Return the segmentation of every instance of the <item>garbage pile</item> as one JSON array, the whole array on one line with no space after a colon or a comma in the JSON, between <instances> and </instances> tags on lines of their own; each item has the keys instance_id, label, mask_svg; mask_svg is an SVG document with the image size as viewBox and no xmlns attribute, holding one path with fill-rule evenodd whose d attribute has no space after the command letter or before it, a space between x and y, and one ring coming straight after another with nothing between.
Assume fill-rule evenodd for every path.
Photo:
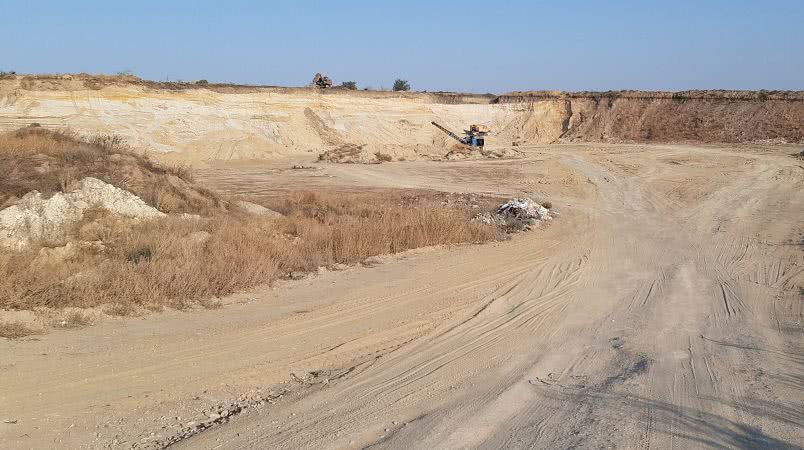
<instances>
[{"instance_id":1,"label":"garbage pile","mask_svg":"<svg viewBox=\"0 0 804 450\"><path fill-rule=\"evenodd\" d=\"M553 216L559 215L559 213L548 208L529 198L517 198L508 201L499 206L493 214L489 212L481 213L475 216L474 220L482 223L491 224L495 224L508 233L520 231L526 231L539 226L545 221L552 220Z\"/></svg>"}]
</instances>

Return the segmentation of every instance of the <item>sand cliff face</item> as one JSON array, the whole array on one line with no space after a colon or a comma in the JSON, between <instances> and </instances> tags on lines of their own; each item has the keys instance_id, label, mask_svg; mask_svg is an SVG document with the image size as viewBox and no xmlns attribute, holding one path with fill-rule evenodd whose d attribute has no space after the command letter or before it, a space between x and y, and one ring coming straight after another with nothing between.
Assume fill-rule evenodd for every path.
<instances>
[{"instance_id":1,"label":"sand cliff face","mask_svg":"<svg viewBox=\"0 0 804 450\"><path fill-rule=\"evenodd\" d=\"M684 142L707 143L741 143L771 141L781 143L804 143L804 92L724 91L691 91L678 93L654 92L569 93L539 92L505 94L494 100L497 104L529 104L535 110L543 110L546 105L564 106L564 120L559 140L564 141L618 142Z\"/></svg>"},{"instance_id":2,"label":"sand cliff face","mask_svg":"<svg viewBox=\"0 0 804 450\"><path fill-rule=\"evenodd\" d=\"M68 128L83 134L107 133L121 135L132 145L158 152L174 152L189 160L256 159L310 152L317 153L346 144L366 146L369 150L390 153L441 152L454 142L430 124L433 119L459 132L470 123L507 124L519 117L518 105L492 105L488 97L468 96L330 91L326 92L310 89L265 88L223 89L206 88L172 89L122 83L90 88L72 80L35 86L15 80L0 80L0 130L14 129L34 123L49 128Z\"/></svg>"},{"instance_id":3,"label":"sand cliff face","mask_svg":"<svg viewBox=\"0 0 804 450\"><path fill-rule=\"evenodd\" d=\"M316 154L348 143L405 158L442 153L455 142L429 124L434 120L459 133L471 123L488 124L493 131L489 146L570 141L635 142L804 142L804 93L704 92L674 94L649 92L587 93L527 92L500 96L435 93L402 93L224 86L220 85L202 86L154 83L87 77L16 77L0 80L0 132L36 123L48 128L69 128L81 134L118 134L137 147L192 161L240 159L260 159L311 152Z\"/></svg>"}]
</instances>

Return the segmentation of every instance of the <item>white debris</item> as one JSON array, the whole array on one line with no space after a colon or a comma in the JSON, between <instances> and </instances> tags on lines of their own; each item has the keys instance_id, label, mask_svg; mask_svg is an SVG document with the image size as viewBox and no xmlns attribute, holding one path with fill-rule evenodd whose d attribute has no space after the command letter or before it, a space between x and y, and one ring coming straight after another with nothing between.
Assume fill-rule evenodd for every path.
<instances>
[{"instance_id":1,"label":"white debris","mask_svg":"<svg viewBox=\"0 0 804 450\"><path fill-rule=\"evenodd\" d=\"M166 215L150 206L134 194L94 178L88 177L80 181L78 190L68 193L58 193L45 200L39 191L33 191L27 194L16 204L0 211L0 246L21 249L27 246L32 240L58 240L64 237L68 227L81 219L85 210L92 208L103 208L116 215L135 219L161 217Z\"/></svg>"},{"instance_id":2,"label":"white debris","mask_svg":"<svg viewBox=\"0 0 804 450\"><path fill-rule=\"evenodd\" d=\"M492 213L488 212L482 212L475 215L473 219L476 222L487 224L496 224L497 222L496 217Z\"/></svg>"},{"instance_id":3,"label":"white debris","mask_svg":"<svg viewBox=\"0 0 804 450\"><path fill-rule=\"evenodd\" d=\"M513 231L526 230L533 226L540 226L543 221L552 220L553 213L547 208L529 198L517 198L508 201L497 208L494 214L487 212L480 213L475 216L474 220L481 223L490 224L495 224L508 231Z\"/></svg>"},{"instance_id":4,"label":"white debris","mask_svg":"<svg viewBox=\"0 0 804 450\"><path fill-rule=\"evenodd\" d=\"M543 220L550 215L549 210L528 197L523 199L512 199L497 208L496 215L509 219L515 218L521 220Z\"/></svg>"}]
</instances>

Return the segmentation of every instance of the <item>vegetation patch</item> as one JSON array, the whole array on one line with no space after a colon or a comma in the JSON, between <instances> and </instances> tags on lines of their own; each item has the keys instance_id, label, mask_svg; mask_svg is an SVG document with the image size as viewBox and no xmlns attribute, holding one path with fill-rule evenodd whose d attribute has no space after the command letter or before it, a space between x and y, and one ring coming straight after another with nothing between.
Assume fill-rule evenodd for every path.
<instances>
[{"instance_id":1,"label":"vegetation patch","mask_svg":"<svg viewBox=\"0 0 804 450\"><path fill-rule=\"evenodd\" d=\"M33 328L21 322L0 322L0 337L11 339L16 339L32 335L42 334L42 330Z\"/></svg>"},{"instance_id":2,"label":"vegetation patch","mask_svg":"<svg viewBox=\"0 0 804 450\"><path fill-rule=\"evenodd\" d=\"M479 206L430 193L398 191L379 191L371 193L280 193L257 201L279 214L261 215L250 212L196 184L188 168L162 165L130 149L117 137L82 139L70 133L58 133L38 128L29 128L0 136L0 160L9 175L0 179L0 207L7 206L34 189L48 195L69 190L72 183L85 177L95 177L140 196L147 204L166 212L168 216L137 220L123 218L101 208L89 208L60 242L35 242L23 249L0 248L0 309L29 310L36 308L99 308L107 314L125 316L166 307L181 308L196 305L212 308L221 306L218 299L235 292L327 266L358 263L372 256L395 253L423 246L486 242L500 237L495 226L471 220ZM53 326L78 327L90 324L93 317L70 313L57 318ZM27 333L8 328L7 335Z\"/></svg>"},{"instance_id":3,"label":"vegetation patch","mask_svg":"<svg viewBox=\"0 0 804 450\"><path fill-rule=\"evenodd\" d=\"M28 127L17 131L0 135L0 165L4 172L0 180L0 208L12 205L24 195L35 190L45 195L68 191L86 177L93 177L133 193L150 205L165 213L190 213L210 215L222 209L222 201L216 194L193 183L192 172L188 166L160 164L144 153L133 150L118 136L101 135L88 138L82 138L68 131L55 132L39 127Z\"/></svg>"}]
</instances>

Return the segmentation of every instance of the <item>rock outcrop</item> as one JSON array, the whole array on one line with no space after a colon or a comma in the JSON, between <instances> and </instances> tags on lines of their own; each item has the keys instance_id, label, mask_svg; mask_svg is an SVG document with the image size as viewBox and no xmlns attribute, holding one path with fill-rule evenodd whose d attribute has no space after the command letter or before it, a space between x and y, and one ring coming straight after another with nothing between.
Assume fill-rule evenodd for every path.
<instances>
[{"instance_id":1,"label":"rock outcrop","mask_svg":"<svg viewBox=\"0 0 804 450\"><path fill-rule=\"evenodd\" d=\"M58 193L46 199L41 193L34 191L27 194L14 205L0 211L0 246L22 249L34 241L57 241L63 239L70 226L81 220L85 211L91 208L101 208L121 217L136 219L163 217L165 214L146 204L143 200L127 191L118 188L95 178L87 177L80 181L78 190L67 193Z\"/></svg>"}]
</instances>

